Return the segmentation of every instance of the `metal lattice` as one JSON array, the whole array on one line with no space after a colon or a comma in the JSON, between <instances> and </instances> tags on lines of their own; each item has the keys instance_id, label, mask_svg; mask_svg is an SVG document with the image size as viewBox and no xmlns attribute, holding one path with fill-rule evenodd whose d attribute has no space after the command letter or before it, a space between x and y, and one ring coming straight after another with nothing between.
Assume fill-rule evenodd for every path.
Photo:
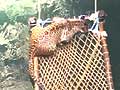
<instances>
[{"instance_id":1,"label":"metal lattice","mask_svg":"<svg viewBox=\"0 0 120 90\"><path fill-rule=\"evenodd\" d=\"M39 68L40 82L43 86L45 90L109 90L109 84L108 84L106 71L105 62L103 58L102 47L101 43L101 39L93 34L92 32L89 32L85 33L79 33L75 34L73 38L69 44L64 45L60 47L59 46L57 50L54 54L54 55L47 57L39 57Z\"/></svg>"}]
</instances>

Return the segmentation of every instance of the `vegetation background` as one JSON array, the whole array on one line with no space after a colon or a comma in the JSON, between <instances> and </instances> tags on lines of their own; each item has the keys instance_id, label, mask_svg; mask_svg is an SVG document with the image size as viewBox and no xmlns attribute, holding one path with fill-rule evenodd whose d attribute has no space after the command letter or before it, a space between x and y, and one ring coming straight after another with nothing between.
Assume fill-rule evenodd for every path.
<instances>
[{"instance_id":1,"label":"vegetation background","mask_svg":"<svg viewBox=\"0 0 120 90\"><path fill-rule=\"evenodd\" d=\"M38 1L36 0L0 0L0 90L32 90L32 86L27 72L28 57L29 41L29 29L27 25L27 21L30 16L37 16L38 14ZM120 5L120 0L98 0L98 10L102 9L106 11L108 15L106 19L106 26L105 28L109 36L108 37L108 42L110 54L112 71L114 84L115 90L119 90L120 88L120 52L120 39L119 37L120 33L119 29L120 23L119 24L120 18L120 11L119 13ZM40 3L41 17L43 19L51 18L55 16L69 17L78 16L82 14L84 14L89 11L94 11L94 0L40 0Z\"/></svg>"}]
</instances>

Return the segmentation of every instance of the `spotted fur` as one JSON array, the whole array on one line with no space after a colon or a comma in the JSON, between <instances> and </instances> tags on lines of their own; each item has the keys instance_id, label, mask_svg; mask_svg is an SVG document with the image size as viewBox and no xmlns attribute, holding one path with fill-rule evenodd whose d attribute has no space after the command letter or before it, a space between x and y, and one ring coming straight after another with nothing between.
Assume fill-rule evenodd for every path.
<instances>
[{"instance_id":1,"label":"spotted fur","mask_svg":"<svg viewBox=\"0 0 120 90\"><path fill-rule=\"evenodd\" d=\"M77 20L73 19L62 19L56 18L58 19L53 20L53 23L44 28L40 27L41 26L36 26L32 28L31 27L30 43L29 62L29 72L31 76L34 80L35 81L36 81L36 77L34 75L34 57L42 56L46 56L53 55L56 49L57 49L57 45L64 41L65 41L69 42L74 34L79 31L81 31L81 32L86 30L86 27L84 21ZM39 80L38 78L37 80Z\"/></svg>"}]
</instances>

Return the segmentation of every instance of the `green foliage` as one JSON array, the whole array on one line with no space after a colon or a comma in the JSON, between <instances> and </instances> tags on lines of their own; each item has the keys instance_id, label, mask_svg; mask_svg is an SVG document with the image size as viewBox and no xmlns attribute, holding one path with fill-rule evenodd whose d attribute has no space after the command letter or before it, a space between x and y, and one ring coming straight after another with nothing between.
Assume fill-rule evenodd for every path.
<instances>
[{"instance_id":1,"label":"green foliage","mask_svg":"<svg viewBox=\"0 0 120 90\"><path fill-rule=\"evenodd\" d=\"M84 12L92 9L93 11L93 7L90 6L94 4L93 1L94 0L90 1L88 1L84 0L86 1L82 0L84 1L78 0L50 0L53 2L49 3L50 2L46 3L48 2L41 4L41 18L45 18L57 16L66 17L70 18L68 17L78 16L84 13ZM88 5L86 8L85 5Z\"/></svg>"},{"instance_id":2,"label":"green foliage","mask_svg":"<svg viewBox=\"0 0 120 90\"><path fill-rule=\"evenodd\" d=\"M0 25L3 25L4 23L5 22L9 22L9 19L7 15L4 11L0 11Z\"/></svg>"},{"instance_id":3,"label":"green foliage","mask_svg":"<svg viewBox=\"0 0 120 90\"><path fill-rule=\"evenodd\" d=\"M28 17L33 16L37 16L38 12L38 3L37 0L11 0L11 2L9 1L8 0L6 6L3 10L2 8L2 12L0 12L0 17L6 18L5 20L1 20L0 22L3 26L4 22L8 22L9 20L9 23L14 24L16 23L14 22L20 22L24 24L27 24ZM39 9L41 9L41 18L46 19L46 18L50 18L56 16L69 17L78 16L84 11L82 10L84 6L80 3L83 2L84 4L88 4L87 3L86 1L76 0L40 0L40 7Z\"/></svg>"},{"instance_id":4,"label":"green foliage","mask_svg":"<svg viewBox=\"0 0 120 90\"><path fill-rule=\"evenodd\" d=\"M0 48L1 48L0 52L0 56L1 60L0 58L1 61L12 60L20 60L18 59L23 58L27 60L28 58L28 51L29 45L29 41L28 37L29 39L28 27L20 23L15 23L14 27L13 25L9 25L5 30L6 31L2 31L0 34L0 38L1 36L0 41Z\"/></svg>"},{"instance_id":5,"label":"green foliage","mask_svg":"<svg viewBox=\"0 0 120 90\"><path fill-rule=\"evenodd\" d=\"M48 18L52 17L50 18L57 16L62 16L60 17L64 16L62 17L66 16L64 17L69 16L69 13L67 9L66 10L65 1L63 0L53 0L53 1L49 3L50 2L46 3L48 2L41 4L41 18L45 18L44 19Z\"/></svg>"},{"instance_id":6,"label":"green foliage","mask_svg":"<svg viewBox=\"0 0 120 90\"><path fill-rule=\"evenodd\" d=\"M9 20L9 23L14 24L16 23L14 22L20 22L26 24L27 24L27 21L28 17L33 15L37 14L36 8L36 4L35 1L31 0L16 0L18 1L14 0L8 0L10 1L6 2L6 7L5 7L1 10L0 8L0 18L2 18L4 19L0 21L0 25L1 23L3 26L4 22L8 22Z\"/></svg>"}]
</instances>

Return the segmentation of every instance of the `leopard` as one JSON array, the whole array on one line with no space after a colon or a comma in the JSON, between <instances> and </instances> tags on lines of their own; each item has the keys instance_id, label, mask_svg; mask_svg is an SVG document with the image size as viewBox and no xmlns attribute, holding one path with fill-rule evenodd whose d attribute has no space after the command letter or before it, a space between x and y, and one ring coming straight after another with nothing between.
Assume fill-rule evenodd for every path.
<instances>
[{"instance_id":1,"label":"leopard","mask_svg":"<svg viewBox=\"0 0 120 90\"><path fill-rule=\"evenodd\" d=\"M34 22L34 26L32 25L29 25L33 27L30 27L30 29L31 33L30 31L30 41L29 58L29 73L34 82L37 82L39 85L40 87L39 78L35 78L37 77L34 75L34 58L37 57L48 57L52 55L54 55L54 54L56 51L58 47L59 46L64 45L63 42L65 42L69 43L75 33L80 32L85 32L87 31L87 27L84 21L83 20L75 19L66 19L58 17L54 17L52 20L52 23L46 26L47 27L42 27L39 25L35 25L35 24ZM32 21L37 20L32 17L34 20ZM30 20L32 20L31 18Z\"/></svg>"}]
</instances>

